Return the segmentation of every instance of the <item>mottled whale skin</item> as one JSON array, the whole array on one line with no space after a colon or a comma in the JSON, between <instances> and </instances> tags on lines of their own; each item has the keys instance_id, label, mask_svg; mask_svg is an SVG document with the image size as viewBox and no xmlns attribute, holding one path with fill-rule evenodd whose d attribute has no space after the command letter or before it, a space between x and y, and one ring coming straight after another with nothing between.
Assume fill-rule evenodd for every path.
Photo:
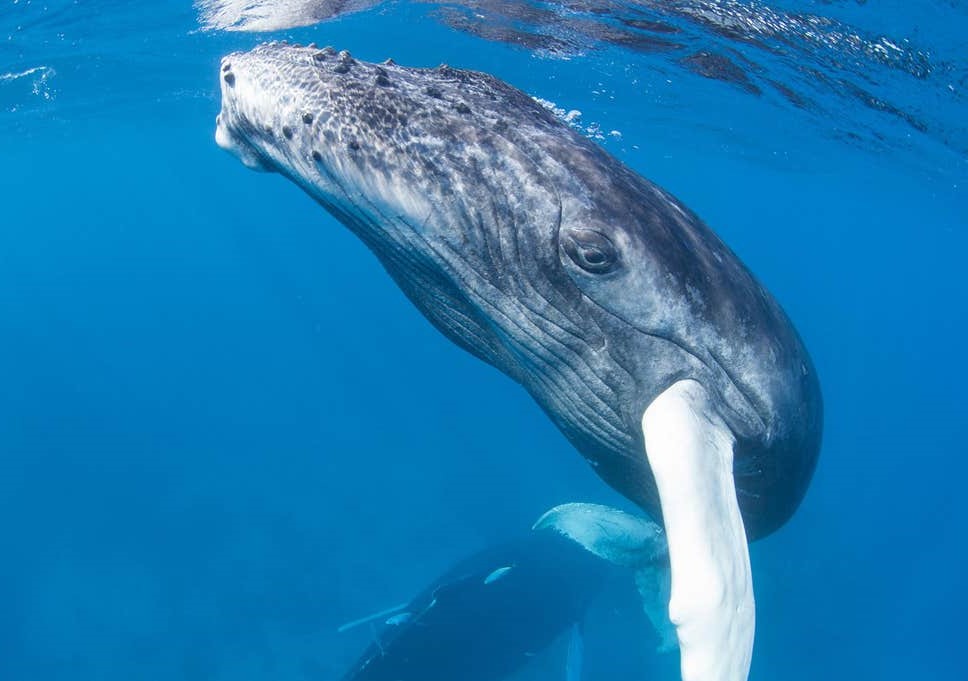
<instances>
[{"instance_id":1,"label":"mottled whale skin","mask_svg":"<svg viewBox=\"0 0 968 681\"><path fill-rule=\"evenodd\" d=\"M357 61L346 52L274 43L227 56L222 63L223 107L217 121L216 140L253 168L278 172L290 178L362 239L421 312L453 341L521 383L604 480L660 520L663 515L649 462L643 455L642 413L660 393L675 382L692 378L707 390L735 440L733 463L736 493L747 537L754 540L780 527L798 507L813 473L821 442L822 406L817 376L806 349L782 309L723 242L689 208L564 124L530 97L490 75L446 67L423 69Z\"/></svg>"}]
</instances>

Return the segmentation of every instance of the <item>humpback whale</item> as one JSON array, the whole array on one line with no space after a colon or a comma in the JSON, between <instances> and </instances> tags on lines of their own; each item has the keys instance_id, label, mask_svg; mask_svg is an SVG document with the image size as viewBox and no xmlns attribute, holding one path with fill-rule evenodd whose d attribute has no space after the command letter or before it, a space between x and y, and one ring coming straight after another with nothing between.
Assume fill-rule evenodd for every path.
<instances>
[{"instance_id":1,"label":"humpback whale","mask_svg":"<svg viewBox=\"0 0 968 681\"><path fill-rule=\"evenodd\" d=\"M601 587L607 572L607 564L558 534L546 530L534 532L466 558L444 573L392 616L387 618L371 643L343 677L343 681L451 681L455 679L470 681L491 681L508 676L548 646L570 626L581 621L590 602Z\"/></svg>"},{"instance_id":2,"label":"humpback whale","mask_svg":"<svg viewBox=\"0 0 968 681\"><path fill-rule=\"evenodd\" d=\"M364 241L415 306L451 340L520 383L604 480L660 522L667 532L672 581L668 610L680 647L682 678L688 681L740 681L748 676L756 625L748 542L771 533L788 520L805 495L821 447L822 403L818 378L804 345L784 311L737 257L687 206L564 124L526 94L492 76L445 66L427 69L361 62L345 51L272 43L224 57L220 67L222 107L216 121L216 142L251 168L277 172L293 181Z\"/></svg>"},{"instance_id":3,"label":"humpback whale","mask_svg":"<svg viewBox=\"0 0 968 681\"><path fill-rule=\"evenodd\" d=\"M410 601L343 626L340 630L377 620L383 621L372 642L343 677L343 681L495 681L516 671L571 628L566 666L568 679L580 679L582 651L580 628L586 610L602 586L612 564L635 569L638 583L650 582L649 601L663 592L661 582L668 569L664 533L654 524L612 508L589 504L564 504L543 515L531 532L463 559L431 583ZM626 541L615 547L602 539L602 533L593 533L596 544L583 531L589 514L599 522L637 535L633 554L619 551ZM658 622L660 637L664 622Z\"/></svg>"}]
</instances>

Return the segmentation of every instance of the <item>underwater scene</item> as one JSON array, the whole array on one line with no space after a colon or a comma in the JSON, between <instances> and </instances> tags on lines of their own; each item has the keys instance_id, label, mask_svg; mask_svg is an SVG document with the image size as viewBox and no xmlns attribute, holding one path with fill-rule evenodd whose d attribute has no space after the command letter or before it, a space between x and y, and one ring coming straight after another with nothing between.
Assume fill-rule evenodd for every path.
<instances>
[{"instance_id":1,"label":"underwater scene","mask_svg":"<svg viewBox=\"0 0 968 681\"><path fill-rule=\"evenodd\" d=\"M0 679L12 681L702 681L963 678L968 526L966 420L968 309L968 5L957 0L560 0L555 2L322 0L0 0Z\"/></svg>"}]
</instances>

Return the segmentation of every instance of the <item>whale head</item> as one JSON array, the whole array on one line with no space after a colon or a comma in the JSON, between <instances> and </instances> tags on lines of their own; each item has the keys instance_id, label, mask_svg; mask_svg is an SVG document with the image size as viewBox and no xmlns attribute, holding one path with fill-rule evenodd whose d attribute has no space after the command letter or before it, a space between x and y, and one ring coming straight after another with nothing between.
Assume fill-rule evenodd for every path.
<instances>
[{"instance_id":1,"label":"whale head","mask_svg":"<svg viewBox=\"0 0 968 681\"><path fill-rule=\"evenodd\" d=\"M361 62L344 52L274 43L224 57L221 67L222 109L217 119L216 141L252 168L280 173L295 182L364 241L415 305L452 340L521 383L606 481L661 519L655 483L643 452L641 414L654 398L675 381L693 377L717 396L720 414L737 440L734 475L748 534L759 537L781 525L797 507L811 477L819 446L820 396L812 364L784 314L726 246L685 206L567 126L533 98L489 75L446 67L425 69Z\"/></svg>"}]
</instances>

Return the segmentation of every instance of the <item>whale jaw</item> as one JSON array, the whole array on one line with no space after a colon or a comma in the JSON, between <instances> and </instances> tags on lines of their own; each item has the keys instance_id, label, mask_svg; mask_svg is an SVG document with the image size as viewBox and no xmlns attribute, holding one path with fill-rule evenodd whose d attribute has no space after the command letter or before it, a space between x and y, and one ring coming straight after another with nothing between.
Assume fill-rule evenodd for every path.
<instances>
[{"instance_id":1,"label":"whale jaw","mask_svg":"<svg viewBox=\"0 0 968 681\"><path fill-rule=\"evenodd\" d=\"M222 124L222 115L216 117L215 141L218 146L238 159L246 168L259 172L272 172L272 168L264 164L255 151L240 139L232 135L228 128Z\"/></svg>"}]
</instances>

